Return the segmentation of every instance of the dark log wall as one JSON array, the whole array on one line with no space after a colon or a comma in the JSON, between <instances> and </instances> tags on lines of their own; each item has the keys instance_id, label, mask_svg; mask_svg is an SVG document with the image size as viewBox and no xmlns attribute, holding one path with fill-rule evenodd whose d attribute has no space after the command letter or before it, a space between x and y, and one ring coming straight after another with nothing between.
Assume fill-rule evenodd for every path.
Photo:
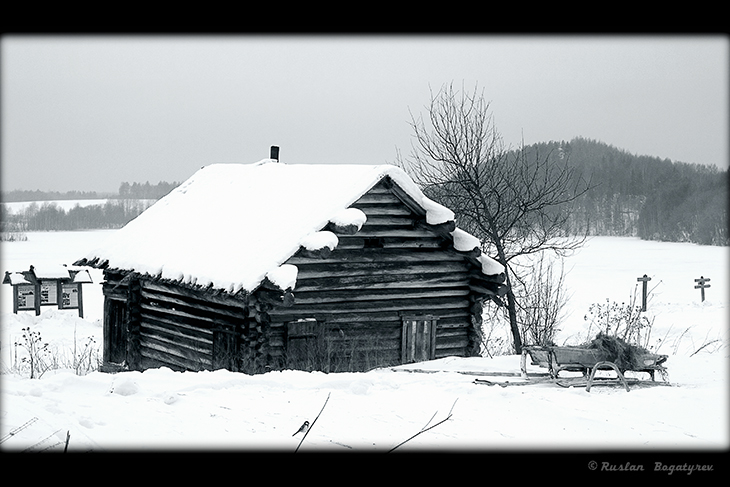
<instances>
[{"instance_id":1,"label":"dark log wall","mask_svg":"<svg viewBox=\"0 0 730 487\"><path fill-rule=\"evenodd\" d=\"M271 354L286 364L287 323L302 319L317 319L322 336L311 345L327 355L323 368L330 371L361 370L402 363L404 318L431 315L436 318L434 358L452 355L472 355L477 346L472 319L472 308L475 304L470 288L470 264L464 255L453 250L450 241L426 224L423 211L398 192L398 188L382 182L352 205L366 213L367 221L360 231L352 235L338 233L339 245L327 258L298 254L287 261L299 268L293 307L275 307L268 312L273 340ZM311 368L322 367L321 362Z\"/></svg>"},{"instance_id":2,"label":"dark log wall","mask_svg":"<svg viewBox=\"0 0 730 487\"><path fill-rule=\"evenodd\" d=\"M266 337L257 321L256 301L249 297L239 299L223 294L215 295L205 291L189 289L182 286L132 274L123 275L107 271L105 275L105 364L119 364L123 361L131 370L142 370L153 367L165 366L177 370L209 370L223 368L251 373L266 371Z\"/></svg>"}]
</instances>

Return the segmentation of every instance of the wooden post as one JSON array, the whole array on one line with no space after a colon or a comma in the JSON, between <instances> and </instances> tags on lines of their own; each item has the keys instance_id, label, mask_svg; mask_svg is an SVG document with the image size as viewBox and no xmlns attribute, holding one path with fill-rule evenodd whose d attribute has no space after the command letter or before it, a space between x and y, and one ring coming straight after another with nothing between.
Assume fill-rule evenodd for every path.
<instances>
[{"instance_id":1,"label":"wooden post","mask_svg":"<svg viewBox=\"0 0 730 487\"><path fill-rule=\"evenodd\" d=\"M637 282L642 282L642 310L644 313L647 309L647 282L651 280L652 279L645 274L644 273L643 277L637 278Z\"/></svg>"},{"instance_id":2,"label":"wooden post","mask_svg":"<svg viewBox=\"0 0 730 487\"><path fill-rule=\"evenodd\" d=\"M18 303L19 295L18 286L13 285L15 286L12 286L13 292L13 313L16 314L18 313Z\"/></svg>"},{"instance_id":3,"label":"wooden post","mask_svg":"<svg viewBox=\"0 0 730 487\"><path fill-rule=\"evenodd\" d=\"M79 282L78 287L78 307L79 317L83 319L83 299L82 292L83 284Z\"/></svg>"},{"instance_id":4,"label":"wooden post","mask_svg":"<svg viewBox=\"0 0 730 487\"><path fill-rule=\"evenodd\" d=\"M34 301L35 313L36 316L40 315L41 311L41 285L39 281L36 281L35 285L34 286L35 297ZM31 265L31 269L32 271L32 267Z\"/></svg>"},{"instance_id":5,"label":"wooden post","mask_svg":"<svg viewBox=\"0 0 730 487\"><path fill-rule=\"evenodd\" d=\"M698 284L693 287L696 289L700 289L701 291L701 299L703 303L705 299L705 288L709 288L710 286L711 285L705 283L710 281L710 278L705 278L702 276L698 279L694 279L694 281L698 283Z\"/></svg>"},{"instance_id":6,"label":"wooden post","mask_svg":"<svg viewBox=\"0 0 730 487\"><path fill-rule=\"evenodd\" d=\"M130 277L127 291L126 312L127 321L126 325L127 335L127 363L130 370L142 370L141 340L140 333L140 320L141 310L140 306L141 296L141 287L139 279L136 275L132 274Z\"/></svg>"}]
</instances>

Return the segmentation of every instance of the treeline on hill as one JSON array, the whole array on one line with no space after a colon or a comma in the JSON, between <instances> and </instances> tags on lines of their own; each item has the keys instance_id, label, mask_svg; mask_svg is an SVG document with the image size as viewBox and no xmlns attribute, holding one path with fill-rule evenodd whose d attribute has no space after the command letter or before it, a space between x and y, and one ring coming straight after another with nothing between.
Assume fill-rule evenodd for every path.
<instances>
[{"instance_id":1,"label":"treeline on hill","mask_svg":"<svg viewBox=\"0 0 730 487\"><path fill-rule=\"evenodd\" d=\"M166 195L181 183L175 182L170 183L162 181L154 185L148 182L142 183L131 183L125 182L121 183L117 194L109 193L86 192L80 191L70 191L66 192L31 190L15 190L3 192L1 198L3 202L21 202L42 201L65 200L104 199L104 198L119 199L158 199Z\"/></svg>"},{"instance_id":2,"label":"treeline on hill","mask_svg":"<svg viewBox=\"0 0 730 487\"><path fill-rule=\"evenodd\" d=\"M567 233L575 233L580 229L588 229L589 235L620 236L636 236L645 240L688 242L709 245L729 245L728 224L728 171L712 166L671 161L654 157L634 155L601 142L580 138L567 141L534 144L526 148L528 156L568 161L576 170L576 176L591 180L592 186L576 203Z\"/></svg>"},{"instance_id":3,"label":"treeline on hill","mask_svg":"<svg viewBox=\"0 0 730 487\"><path fill-rule=\"evenodd\" d=\"M11 239L13 234L29 231L49 231L120 228L140 214L156 200L164 196L180 184L178 183L161 182L156 185L124 182L120 185L119 194L102 196L94 192L84 193L73 191L65 193L32 191L13 191L3 194L3 203L27 201L34 201L21 211L13 212L4 204L2 206L1 225L4 239ZM101 204L82 205L78 204L67 210L56 204L52 200L96 199L105 198L105 203Z\"/></svg>"},{"instance_id":4,"label":"treeline on hill","mask_svg":"<svg viewBox=\"0 0 730 487\"><path fill-rule=\"evenodd\" d=\"M69 200L98 199L107 197L111 195L105 195L95 192L72 191L66 192L31 190L14 190L2 193L2 202L23 202L38 201Z\"/></svg>"}]
</instances>

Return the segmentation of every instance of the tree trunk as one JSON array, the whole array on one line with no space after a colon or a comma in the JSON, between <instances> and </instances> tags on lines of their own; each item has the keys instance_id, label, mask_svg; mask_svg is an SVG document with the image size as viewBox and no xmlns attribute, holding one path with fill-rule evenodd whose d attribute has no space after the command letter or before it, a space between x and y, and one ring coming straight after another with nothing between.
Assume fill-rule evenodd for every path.
<instances>
[{"instance_id":1,"label":"tree trunk","mask_svg":"<svg viewBox=\"0 0 730 487\"><path fill-rule=\"evenodd\" d=\"M507 299L507 307L511 333L512 333L514 346L516 354L522 354L522 343L520 335L519 327L517 322L516 301L512 287L506 255L502 242L497 236L496 231L492 231L492 239L496 247L498 255L498 261L504 266L506 279L505 283L507 287L507 291L506 295Z\"/></svg>"},{"instance_id":2,"label":"tree trunk","mask_svg":"<svg viewBox=\"0 0 730 487\"><path fill-rule=\"evenodd\" d=\"M512 333L515 351L516 354L522 354L522 343L519 328L517 321L516 306L516 302L514 294L511 287L509 277L507 279L508 290L506 295L507 297L507 306L510 324L510 328Z\"/></svg>"}]
</instances>

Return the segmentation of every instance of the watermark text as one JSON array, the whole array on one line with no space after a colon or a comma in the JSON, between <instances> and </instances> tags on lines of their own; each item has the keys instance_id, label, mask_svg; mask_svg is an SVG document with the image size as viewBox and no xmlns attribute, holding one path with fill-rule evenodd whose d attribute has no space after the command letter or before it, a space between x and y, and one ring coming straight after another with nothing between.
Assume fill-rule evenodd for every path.
<instances>
[{"instance_id":1,"label":"watermark text","mask_svg":"<svg viewBox=\"0 0 730 487\"><path fill-rule=\"evenodd\" d=\"M656 461L646 465L641 463L633 463L629 462L621 463L615 463L604 461L589 461L588 468L593 471L610 472L639 472L650 471L663 473L669 475L680 473L690 475L694 472L713 472L714 466L710 464L694 464L690 463L676 464L667 464Z\"/></svg>"}]
</instances>

